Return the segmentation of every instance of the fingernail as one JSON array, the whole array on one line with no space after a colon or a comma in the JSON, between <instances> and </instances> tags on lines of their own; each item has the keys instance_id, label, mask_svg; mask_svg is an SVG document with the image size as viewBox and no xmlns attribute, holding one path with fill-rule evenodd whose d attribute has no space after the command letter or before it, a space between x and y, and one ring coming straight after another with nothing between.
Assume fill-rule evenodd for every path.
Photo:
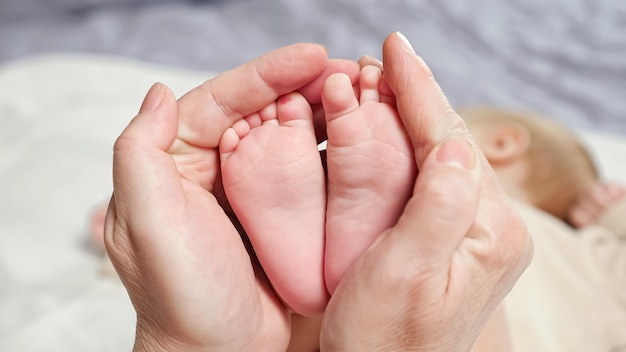
<instances>
[{"instance_id":1,"label":"fingernail","mask_svg":"<svg viewBox=\"0 0 626 352\"><path fill-rule=\"evenodd\" d=\"M143 102L139 111L140 113L149 112L155 111L163 100L164 94L165 91L160 83L155 83L150 89L145 98Z\"/></svg>"},{"instance_id":2,"label":"fingernail","mask_svg":"<svg viewBox=\"0 0 626 352\"><path fill-rule=\"evenodd\" d=\"M379 62L381 61L376 58L370 55L366 54L364 56L363 54L363 59L364 59L370 62Z\"/></svg>"},{"instance_id":3,"label":"fingernail","mask_svg":"<svg viewBox=\"0 0 626 352\"><path fill-rule=\"evenodd\" d=\"M435 158L440 162L450 166L457 167L468 170L472 170L474 167L476 156L474 149L465 138L454 137L447 140L440 145Z\"/></svg>"},{"instance_id":4,"label":"fingernail","mask_svg":"<svg viewBox=\"0 0 626 352\"><path fill-rule=\"evenodd\" d=\"M396 34L401 41L403 48L410 52L410 53L415 54L415 51L413 47L409 41L402 33L398 31Z\"/></svg>"}]
</instances>

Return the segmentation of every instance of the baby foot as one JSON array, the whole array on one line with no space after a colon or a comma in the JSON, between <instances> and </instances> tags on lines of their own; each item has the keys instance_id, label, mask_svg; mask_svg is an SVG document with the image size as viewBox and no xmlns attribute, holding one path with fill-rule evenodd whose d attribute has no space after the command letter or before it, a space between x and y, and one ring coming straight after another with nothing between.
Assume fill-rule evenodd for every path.
<instances>
[{"instance_id":1,"label":"baby foot","mask_svg":"<svg viewBox=\"0 0 626 352\"><path fill-rule=\"evenodd\" d=\"M328 290L332 294L344 273L354 260L364 252L383 231L395 225L409 197L416 175L416 168L411 145L396 110L393 95L382 79L382 71L376 66L366 66L361 70L358 97L346 75L336 74L328 78L323 89L322 100L326 116L328 140L327 145L328 195L326 227L325 277Z\"/></svg>"},{"instance_id":2,"label":"baby foot","mask_svg":"<svg viewBox=\"0 0 626 352\"><path fill-rule=\"evenodd\" d=\"M219 144L223 188L234 211L248 235L260 262L278 295L293 310L305 316L322 312L328 300L328 295L323 279L324 224L326 199L325 186L325 176L317 146L311 109L305 98L296 92L280 97L277 101L258 112L238 121L224 133Z\"/></svg>"}]
</instances>

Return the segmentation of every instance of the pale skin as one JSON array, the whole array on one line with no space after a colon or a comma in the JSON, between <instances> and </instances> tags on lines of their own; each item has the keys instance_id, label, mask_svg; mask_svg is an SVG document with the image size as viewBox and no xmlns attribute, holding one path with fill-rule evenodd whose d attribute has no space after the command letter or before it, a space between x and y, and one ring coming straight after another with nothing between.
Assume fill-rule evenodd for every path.
<instances>
[{"instance_id":1,"label":"pale skin","mask_svg":"<svg viewBox=\"0 0 626 352\"><path fill-rule=\"evenodd\" d=\"M224 133L220 143L222 182L230 203L248 235L266 274L282 300L295 312L305 315L322 313L329 298L327 290L332 293L349 265L372 243L376 236L395 224L407 200L416 172L410 143L395 109L393 95L382 79L380 68L366 65L360 72L356 95L350 77L342 73L330 76L323 86L322 99L326 119L328 168L328 202L327 206L325 177L317 147L312 111L306 99L297 93L287 94L258 112L238 121Z\"/></svg>"},{"instance_id":2,"label":"pale skin","mask_svg":"<svg viewBox=\"0 0 626 352\"><path fill-rule=\"evenodd\" d=\"M382 78L382 71L378 66L368 65L361 69L357 95L348 76L341 74L334 74L327 79L322 94L328 137L327 147L328 189L328 200L326 218L325 278L329 293L333 293L345 272L355 259L361 255L381 233L395 225L407 201L416 176L416 168L411 144L395 108L395 98Z\"/></svg>"},{"instance_id":3,"label":"pale skin","mask_svg":"<svg viewBox=\"0 0 626 352\"><path fill-rule=\"evenodd\" d=\"M223 186L231 206L248 235L263 268L279 297L293 310L304 315L312 315L322 313L329 299L323 277L324 229L326 202L326 190L325 175L318 150L311 107L306 99L299 93L289 93L259 111L238 121L224 133L219 145L221 160Z\"/></svg>"},{"instance_id":4,"label":"pale skin","mask_svg":"<svg viewBox=\"0 0 626 352\"><path fill-rule=\"evenodd\" d=\"M383 47L386 80L396 97L398 111L412 144L419 172L411 197L396 226L383 233L378 239L347 271L327 307L321 330L321 349L367 350L373 346L382 350L401 351L411 348L422 351L469 350L488 318L511 286L501 286L504 272L521 274L531 258L532 243L523 223L514 210L483 155L475 152L474 144L460 117L453 110L423 62L406 42L399 37L389 36ZM337 318L354 323L359 329L342 329ZM380 319L374 324L364 323L373 317ZM469 313L479 305L481 313ZM427 233L441 234L433 237L423 235ZM356 307L369 307L366 312ZM415 344L426 339L429 343ZM408 291L397 287L411 287ZM525 255L518 256L520 248ZM402 236L410 232L413 236Z\"/></svg>"},{"instance_id":5,"label":"pale skin","mask_svg":"<svg viewBox=\"0 0 626 352\"><path fill-rule=\"evenodd\" d=\"M342 274L352 261L362 253L376 235L392 225L405 200L395 195L409 193L403 182L408 185L413 179L402 175L411 175L411 170L401 166L411 165L408 146L393 142L405 140L405 134L391 135L393 131L403 131L402 125L394 124L395 110L388 104L383 104L381 100L393 103L394 97L383 84L384 94L379 91L381 69L370 65L362 69L359 82L360 102L355 95L350 80L340 74L332 75L326 82L322 97L326 113L328 135L329 171L329 196L327 216L326 251L326 284L332 294ZM481 124L470 125L479 145L510 196L525 201L532 198L525 186L525 176L529 169L525 155L530 143L523 126L510 123L487 129ZM595 224L606 208L626 196L624 187L615 183L595 183L590 186L571 207L570 216L572 225L579 227ZM315 259L303 267L320 267ZM397 187L384 189L382 179ZM387 140L373 137L377 133L390 136ZM394 160L394 152L398 150L404 151ZM377 116L381 122L377 125L372 122ZM257 187L267 187L263 182L257 182ZM399 176L395 177L391 170L398 171ZM273 193L273 197L280 197L282 193ZM384 195L394 195L385 201ZM347 204L336 206L339 200ZM391 151L385 150L385 146L391 146ZM277 168L264 168L280 172ZM372 106L381 108L377 112ZM309 149L313 151L313 140ZM284 142L278 142L284 146L289 146ZM354 223L349 219L360 219ZM276 254L279 259L286 256ZM300 115L310 116L309 112ZM348 183L355 187L346 187ZM312 214L308 208L306 214ZM354 216L345 216L346 212ZM335 229L335 223L341 227ZM290 159L283 156L283 161ZM292 262L297 262L298 255Z\"/></svg>"},{"instance_id":6,"label":"pale skin","mask_svg":"<svg viewBox=\"0 0 626 352\"><path fill-rule=\"evenodd\" d=\"M352 205L364 215L355 218L380 220L380 214L387 215L387 221L396 222L398 215L394 215L393 206L406 201L401 197L381 205L379 200L386 194L410 194L406 187L414 182L414 170L410 148L407 137L395 111L390 104L395 104L393 96L386 85L381 79L381 71L378 65L365 65L361 71L358 84L360 91L355 95L350 78L343 74L333 75L326 81L322 98L326 97L326 117L328 121L329 139L329 149L332 156L335 147L342 147L338 158L330 157L334 164L329 165L329 173L345 171L351 171L348 165L354 164L359 174L382 176L393 184L395 188L383 190L373 206L367 203L368 197L358 197L351 198L358 203ZM268 162L277 161L279 165L291 160L303 160L289 157L294 154L285 155L283 151L286 147L290 154L299 151L313 160L304 164L307 176L320 170L311 169L310 165L315 166L318 157L315 138L312 132L311 112L307 102L298 93L293 93L279 99L258 112L238 121L226 131L220 142L223 172L233 172L235 176L243 175L255 181L250 190L251 194L240 194L244 200L263 192L267 185L265 176L252 172L224 168L225 160L229 159L235 148L241 146L249 148L267 147L266 142L271 141L279 149L273 152L252 154L242 150L238 151L239 157L247 157L244 163L240 162L234 167L244 167L248 165L263 162L262 171L268 173L274 172L280 177L280 169L276 169L276 164L266 168ZM292 334L289 351L312 351L319 348L319 336L321 324L321 317L306 318L292 315ZM498 310L479 339L473 351L508 351L508 336L503 312ZM359 238L349 232L351 243L346 243L338 249L349 247L354 250L370 245L373 238L362 236L364 230L378 225L365 222L366 226L358 231ZM388 172L382 175L376 173L382 162L381 158L391 159L396 162L394 166L406 176L394 177ZM372 195L368 191L377 191L375 182L368 189L364 183L352 191L356 194ZM280 128L291 129L291 139L299 143L289 143L279 138ZM278 210L257 200L252 202L256 211ZM278 255L278 248L276 244L268 254L285 260L286 254ZM386 139L367 139L373 132L382 132ZM360 154L365 161L360 166L352 161L351 154L358 158ZM359 138L370 142L368 149L353 149L361 146ZM313 207L307 213L298 208L299 213L306 216L317 213ZM355 135L345 135L345 128L356 130ZM353 178L349 172L338 176L348 180ZM321 259L315 258L309 261L314 266ZM393 160L393 152L399 150L398 159ZM287 208L281 211L293 209L293 204L287 202ZM264 249L262 239L255 247ZM308 140L308 148L296 149L307 144L301 142ZM342 264L342 259L350 256L344 255L336 260ZM371 235L382 232L383 228L377 232L369 231ZM268 153L273 159L263 159ZM385 146L392 147L391 151L385 150ZM261 152L266 152L266 148L259 148ZM311 188L311 184L307 184L305 190ZM242 144L240 139L244 138L246 144ZM310 196L303 198L308 200L315 197ZM265 194L260 200L270 197ZM285 246L288 251L294 246ZM377 211L367 211L368 207ZM349 226L344 226L345 230L350 230ZM239 177L232 181L241 181ZM299 259L294 257L291 263ZM344 143L337 146L333 143ZM382 168L384 172L390 168ZM255 134L249 134L254 129ZM294 164L288 164L292 169ZM268 266L264 265L266 273ZM273 281L275 290L277 284ZM342 178L335 178L336 182Z\"/></svg>"},{"instance_id":7,"label":"pale skin","mask_svg":"<svg viewBox=\"0 0 626 352\"><path fill-rule=\"evenodd\" d=\"M235 227L222 207L225 201L218 189L219 164L217 147L221 136L236 121L260 110L282 95L298 90L312 103L319 102L320 87L327 76L335 72L358 72L358 66L350 62L328 60L324 48L313 44L300 44L280 49L234 70L226 72L191 91L176 101L170 90L160 84L155 85L148 94L140 111L116 142L114 150L114 191L105 226L105 241L109 255L122 281L126 286L137 313L137 336L134 347L136 351L183 350L235 350L278 351L285 349L289 339L289 312L270 287L263 273L251 265L250 257ZM250 82L243 86L232 85L233 81Z\"/></svg>"},{"instance_id":8,"label":"pale skin","mask_svg":"<svg viewBox=\"0 0 626 352\"><path fill-rule=\"evenodd\" d=\"M328 60L322 46L301 44L277 50L225 73L195 89L177 101L164 85L156 85L149 93L142 108L117 141L114 150L114 194L106 217L105 236L106 247L137 312L136 350L230 351L234 350L279 351L286 349L290 333L288 310L271 289L263 275L251 261L235 227L230 223L219 188L218 142L222 134L237 121L260 110L284 95L298 90L311 104L319 104L323 82L333 73L344 72L355 82L359 66ZM328 304L321 330L321 350L450 351L469 350L494 310L528 264L533 250L530 238L484 158L476 149L459 116L454 113L426 66L402 37L396 33L389 36L383 47L386 81L396 97L398 112L409 137L419 174L397 224L382 233L345 273Z\"/></svg>"},{"instance_id":9,"label":"pale skin","mask_svg":"<svg viewBox=\"0 0 626 352\"><path fill-rule=\"evenodd\" d=\"M365 251L375 237L396 222L406 200L400 197L393 197L386 201L384 195L409 194L415 175L413 157L410 144L395 110L395 99L382 77L382 64L374 59L366 57L361 60L362 67L357 95L348 78L336 73L327 79L322 96L326 116L328 135L327 153L328 157L329 189L333 187L333 176L339 195L348 194L342 198L335 194L334 201L344 202L343 206L334 205L330 191L327 213L327 228L326 271L329 267L340 268L342 274L352 261ZM472 348L474 352L498 352L511 351L512 347L504 307L496 310ZM292 336L288 351L318 351L323 316L309 317L292 316ZM332 294L341 277L330 278L326 274L327 284ZM332 228L332 221L337 222L341 230ZM390 183L382 183L380 179L386 179ZM358 219L358 223L352 223L350 219ZM355 250L356 255L345 255ZM346 212L355 216L345 216ZM370 181L367 176L376 178ZM357 185L351 188L346 184ZM399 171L397 176L393 171Z\"/></svg>"},{"instance_id":10,"label":"pale skin","mask_svg":"<svg viewBox=\"0 0 626 352\"><path fill-rule=\"evenodd\" d=\"M470 352L509 352L513 351L513 347L506 314L504 307L501 304L492 315L480 334ZM319 351L319 339L323 316L307 317L296 315L292 315L292 333L287 352L314 352Z\"/></svg>"}]
</instances>

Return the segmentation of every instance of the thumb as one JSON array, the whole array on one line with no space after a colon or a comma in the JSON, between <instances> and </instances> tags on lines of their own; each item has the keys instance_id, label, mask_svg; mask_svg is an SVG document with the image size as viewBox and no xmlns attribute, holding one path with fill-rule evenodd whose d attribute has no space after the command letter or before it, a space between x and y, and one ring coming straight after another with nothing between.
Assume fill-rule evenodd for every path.
<instances>
[{"instance_id":1,"label":"thumb","mask_svg":"<svg viewBox=\"0 0 626 352\"><path fill-rule=\"evenodd\" d=\"M165 85L161 83L155 83L149 90L144 99L138 113L131 121L119 138L123 140L132 139L134 143L154 147L164 151L167 151L176 138L178 121L177 114L176 98L170 89Z\"/></svg>"},{"instance_id":2,"label":"thumb","mask_svg":"<svg viewBox=\"0 0 626 352\"><path fill-rule=\"evenodd\" d=\"M477 151L462 119L454 111L425 63L415 52L404 36L397 32L388 36L383 47L383 57L385 78L396 97L398 111L413 146L419 173L412 197L409 201L394 233L402 237L399 242L410 241L403 247L415 256L416 251L420 253L417 260L431 260L437 263L450 260L452 254L469 231L476 217L478 200L480 195L479 173L481 169Z\"/></svg>"},{"instance_id":3,"label":"thumb","mask_svg":"<svg viewBox=\"0 0 626 352\"><path fill-rule=\"evenodd\" d=\"M428 154L436 144L449 136L463 134L467 132L464 122L451 106L427 65L415 52L406 38L398 32L389 35L385 41L383 47L384 78L395 95L398 111L408 135L413 144L417 164L419 169Z\"/></svg>"},{"instance_id":4,"label":"thumb","mask_svg":"<svg viewBox=\"0 0 626 352\"><path fill-rule=\"evenodd\" d=\"M128 217L145 218L144 213L162 212L166 209L159 209L170 203L180 201L174 196L182 194L182 187L174 161L167 151L175 141L177 130L177 105L175 97L169 88L162 84L157 83L151 87L137 116L134 117L116 141L114 146L113 167L114 194L118 210ZM138 226L151 226L147 223Z\"/></svg>"},{"instance_id":5,"label":"thumb","mask_svg":"<svg viewBox=\"0 0 626 352\"><path fill-rule=\"evenodd\" d=\"M442 269L442 263L448 262L467 234L475 221L481 191L480 178L479 156L471 140L465 137L451 137L436 145L430 154L425 159L416 182L412 198L410 199L393 232L406 254L419 262L421 266Z\"/></svg>"}]
</instances>

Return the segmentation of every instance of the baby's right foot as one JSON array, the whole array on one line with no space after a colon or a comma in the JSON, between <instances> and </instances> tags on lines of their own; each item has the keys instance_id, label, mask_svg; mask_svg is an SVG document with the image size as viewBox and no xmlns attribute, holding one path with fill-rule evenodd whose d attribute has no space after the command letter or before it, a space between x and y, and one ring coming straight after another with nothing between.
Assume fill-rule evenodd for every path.
<instances>
[{"instance_id":1,"label":"baby's right foot","mask_svg":"<svg viewBox=\"0 0 626 352\"><path fill-rule=\"evenodd\" d=\"M328 198L326 224L325 278L328 290L332 294L344 273L356 258L360 256L383 231L395 225L411 193L416 174L416 167L411 145L395 107L395 100L382 80L382 71L374 66L365 66L360 73L360 93L358 98L347 76L338 73L329 77L324 86L322 97L327 123L327 135Z\"/></svg>"}]
</instances>

